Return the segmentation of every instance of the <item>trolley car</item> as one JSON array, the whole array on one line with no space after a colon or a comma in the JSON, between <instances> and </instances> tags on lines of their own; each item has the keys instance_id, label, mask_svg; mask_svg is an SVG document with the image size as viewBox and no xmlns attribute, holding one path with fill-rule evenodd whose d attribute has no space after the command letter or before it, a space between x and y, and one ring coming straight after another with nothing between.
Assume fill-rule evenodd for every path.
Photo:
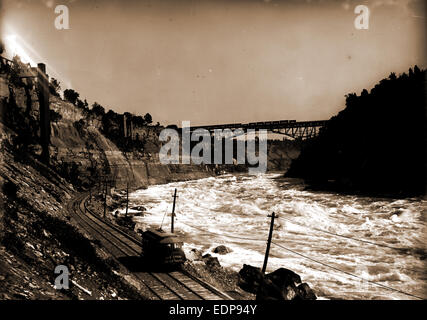
<instances>
[{"instance_id":1,"label":"trolley car","mask_svg":"<svg viewBox=\"0 0 427 320\"><path fill-rule=\"evenodd\" d=\"M182 249L183 241L181 237L176 234L166 232L160 229L146 229L148 230L142 233L142 249L144 258L152 264L164 266L177 266L185 262L186 259L185 254Z\"/></svg>"}]
</instances>

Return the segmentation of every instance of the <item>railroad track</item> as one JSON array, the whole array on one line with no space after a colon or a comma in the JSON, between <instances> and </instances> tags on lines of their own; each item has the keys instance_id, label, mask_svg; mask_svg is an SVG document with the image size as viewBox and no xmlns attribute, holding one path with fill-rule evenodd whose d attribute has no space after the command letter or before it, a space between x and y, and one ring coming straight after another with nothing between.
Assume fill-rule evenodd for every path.
<instances>
[{"instance_id":1,"label":"railroad track","mask_svg":"<svg viewBox=\"0 0 427 320\"><path fill-rule=\"evenodd\" d=\"M159 300L228 300L233 298L228 295L188 273L184 270L169 272L163 272L131 271L133 275L141 281L149 293L149 298ZM141 257L141 239L131 236L97 215L90 210L87 206L87 194L81 194L68 204L68 211L73 214L73 217L80 226L87 232L100 241L103 246L108 250L115 260L119 262L122 258L137 257Z\"/></svg>"}]
</instances>

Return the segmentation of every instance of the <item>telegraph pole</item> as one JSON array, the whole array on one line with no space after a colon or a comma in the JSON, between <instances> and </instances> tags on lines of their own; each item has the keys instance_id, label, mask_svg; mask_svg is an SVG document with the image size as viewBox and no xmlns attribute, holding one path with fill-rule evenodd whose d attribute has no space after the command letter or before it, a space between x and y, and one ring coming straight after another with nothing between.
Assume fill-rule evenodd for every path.
<instances>
[{"instance_id":1,"label":"telegraph pole","mask_svg":"<svg viewBox=\"0 0 427 320\"><path fill-rule=\"evenodd\" d=\"M105 187L104 202L104 215L103 213L104 220L106 217L106 209L107 205L106 207L107 197L107 179L105 179Z\"/></svg>"},{"instance_id":2,"label":"telegraph pole","mask_svg":"<svg viewBox=\"0 0 427 320\"><path fill-rule=\"evenodd\" d=\"M42 63L38 63L37 82L38 96L39 104L40 126L40 135L41 145L42 149L41 158L45 165L49 165L49 154L50 132L50 120L49 97L49 78L46 72L46 65Z\"/></svg>"},{"instance_id":3,"label":"telegraph pole","mask_svg":"<svg viewBox=\"0 0 427 320\"><path fill-rule=\"evenodd\" d=\"M268 215L268 217L271 217L271 221L269 233L266 250L264 262L262 269L262 274L264 274L266 270L269 253L271 242L273 230L274 224L274 219L277 217L273 211L272 215Z\"/></svg>"},{"instance_id":4,"label":"telegraph pole","mask_svg":"<svg viewBox=\"0 0 427 320\"><path fill-rule=\"evenodd\" d=\"M127 217L128 213L128 208L129 198L128 194L129 196L129 181L127 180L126 198L126 210L125 217Z\"/></svg>"},{"instance_id":5,"label":"telegraph pole","mask_svg":"<svg viewBox=\"0 0 427 320\"><path fill-rule=\"evenodd\" d=\"M174 231L174 221L175 211L175 207L177 195L176 196L177 192L177 189L175 188L174 194L173 198L174 198L172 211L171 218L171 233L175 232Z\"/></svg>"}]
</instances>

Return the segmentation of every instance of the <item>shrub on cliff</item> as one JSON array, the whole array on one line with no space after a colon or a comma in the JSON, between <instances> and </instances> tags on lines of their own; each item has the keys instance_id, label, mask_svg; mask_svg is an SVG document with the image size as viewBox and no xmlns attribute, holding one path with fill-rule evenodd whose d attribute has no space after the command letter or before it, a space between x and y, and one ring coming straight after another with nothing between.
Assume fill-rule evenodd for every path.
<instances>
[{"instance_id":1,"label":"shrub on cliff","mask_svg":"<svg viewBox=\"0 0 427 320\"><path fill-rule=\"evenodd\" d=\"M63 91L64 98L65 100L72 103L74 105L76 105L77 100L79 97L80 96L78 92L77 92L72 89L67 89Z\"/></svg>"},{"instance_id":2,"label":"shrub on cliff","mask_svg":"<svg viewBox=\"0 0 427 320\"><path fill-rule=\"evenodd\" d=\"M49 90L50 94L56 96L56 97L60 97L60 95L59 93L61 89L60 83L57 79L53 78L51 78L49 84Z\"/></svg>"},{"instance_id":3,"label":"shrub on cliff","mask_svg":"<svg viewBox=\"0 0 427 320\"><path fill-rule=\"evenodd\" d=\"M410 69L408 74L404 73L398 77L393 73L386 79L382 80L369 92L365 88L359 97L354 92L346 96L346 108L330 119L329 123L316 138L306 144L299 157L294 161L286 175L290 177L299 177L318 183L324 183L331 180L335 181L338 186L348 189L371 193L411 195L425 193L426 179L426 116L425 102L426 71L415 66L414 70Z\"/></svg>"}]
</instances>

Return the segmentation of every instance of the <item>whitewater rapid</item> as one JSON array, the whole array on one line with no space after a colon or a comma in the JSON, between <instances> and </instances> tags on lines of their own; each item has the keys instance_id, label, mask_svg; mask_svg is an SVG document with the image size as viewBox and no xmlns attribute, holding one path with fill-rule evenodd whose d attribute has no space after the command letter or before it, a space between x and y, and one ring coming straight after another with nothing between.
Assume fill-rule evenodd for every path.
<instances>
[{"instance_id":1,"label":"whitewater rapid","mask_svg":"<svg viewBox=\"0 0 427 320\"><path fill-rule=\"evenodd\" d=\"M414 299L414 297L380 287L368 281L426 298L426 214L425 209L426 201L418 198L402 199L375 198L337 194L330 192L306 191L303 182L297 179L282 178L279 174L265 174L256 176L242 175L227 175L197 180L151 186L130 194L131 206L143 205L148 211L143 217L133 217L137 222L137 228L162 225L165 230L170 228L170 216L173 192L176 187L178 192L175 226L177 231L185 237L184 251L194 248L209 252L218 245L225 245L233 251L225 255L216 255L222 265L238 271L244 263L261 267L263 262L270 220L267 216L273 212L279 216L275 222L272 245L268 262L267 273L283 267L293 270L314 289L318 296L329 299ZM362 240L357 241L346 237ZM349 274L365 279L353 277Z\"/></svg>"}]
</instances>

